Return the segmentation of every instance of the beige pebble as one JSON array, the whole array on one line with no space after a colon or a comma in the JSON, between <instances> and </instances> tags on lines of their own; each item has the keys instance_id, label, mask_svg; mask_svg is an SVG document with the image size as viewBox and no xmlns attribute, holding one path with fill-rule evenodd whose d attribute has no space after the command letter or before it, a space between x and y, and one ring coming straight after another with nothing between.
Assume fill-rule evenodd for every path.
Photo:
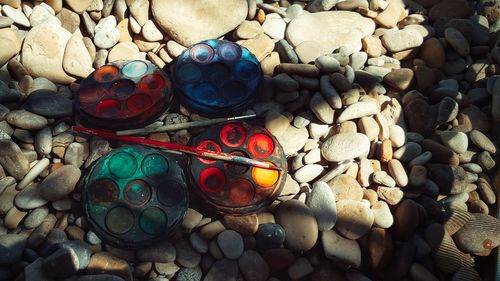
<instances>
[{"instance_id":1,"label":"beige pebble","mask_svg":"<svg viewBox=\"0 0 500 281\"><path fill-rule=\"evenodd\" d=\"M408 176L403 166L400 161L396 159L393 159L389 161L389 172L396 182L397 186L404 187L408 184Z\"/></svg>"}]
</instances>

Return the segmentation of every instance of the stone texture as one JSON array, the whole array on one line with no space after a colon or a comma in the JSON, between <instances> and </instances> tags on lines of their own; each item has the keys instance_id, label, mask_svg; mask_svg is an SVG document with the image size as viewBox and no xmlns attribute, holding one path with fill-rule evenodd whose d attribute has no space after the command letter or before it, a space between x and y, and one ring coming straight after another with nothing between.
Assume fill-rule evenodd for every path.
<instances>
[{"instance_id":1,"label":"stone texture","mask_svg":"<svg viewBox=\"0 0 500 281\"><path fill-rule=\"evenodd\" d=\"M281 203L276 214L276 219L279 224L283 226L286 234L286 243L290 249L298 251L306 251L312 248L316 243L318 236L318 226L315 218L313 214L305 204L297 200L293 199L288 201Z\"/></svg>"}]
</instances>

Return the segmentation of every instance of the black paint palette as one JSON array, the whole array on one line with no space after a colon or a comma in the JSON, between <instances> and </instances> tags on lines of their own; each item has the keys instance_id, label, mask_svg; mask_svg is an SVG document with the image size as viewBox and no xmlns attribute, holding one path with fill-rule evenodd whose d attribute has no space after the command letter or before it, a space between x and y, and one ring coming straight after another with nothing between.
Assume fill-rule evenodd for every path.
<instances>
[{"instance_id":1,"label":"black paint palette","mask_svg":"<svg viewBox=\"0 0 500 281\"><path fill-rule=\"evenodd\" d=\"M171 156L158 150L139 145L134 146L124 146L113 150L98 160L88 171L81 183L84 207L87 218L96 233L103 241L117 247L128 248L134 248L146 245L165 238L180 224L187 210L188 204L188 196L186 182L183 170Z\"/></svg>"},{"instance_id":2,"label":"black paint palette","mask_svg":"<svg viewBox=\"0 0 500 281\"><path fill-rule=\"evenodd\" d=\"M173 83L177 95L187 106L204 115L213 116L225 116L244 109L254 101L263 78L259 62L251 52L246 48L229 41L211 39L196 44L183 51L176 59L173 70Z\"/></svg>"},{"instance_id":3,"label":"black paint palette","mask_svg":"<svg viewBox=\"0 0 500 281\"><path fill-rule=\"evenodd\" d=\"M202 134L192 139L192 146L202 149L219 152L223 152L255 159L272 164L281 168L280 171L196 157L190 157L189 172L195 189L206 201L206 203L220 212L228 214L244 214L256 212L260 209L269 205L280 194L285 182L287 162L281 146L277 140L264 128L250 125L244 122L231 122L213 127Z\"/></svg>"},{"instance_id":4,"label":"black paint palette","mask_svg":"<svg viewBox=\"0 0 500 281\"><path fill-rule=\"evenodd\" d=\"M137 128L145 126L155 121L168 107L172 98L170 78L165 73L150 62L138 60L131 61L118 61L103 66L97 69L81 82L76 99L76 108L81 122L90 127L112 129L110 130Z\"/></svg>"}]
</instances>

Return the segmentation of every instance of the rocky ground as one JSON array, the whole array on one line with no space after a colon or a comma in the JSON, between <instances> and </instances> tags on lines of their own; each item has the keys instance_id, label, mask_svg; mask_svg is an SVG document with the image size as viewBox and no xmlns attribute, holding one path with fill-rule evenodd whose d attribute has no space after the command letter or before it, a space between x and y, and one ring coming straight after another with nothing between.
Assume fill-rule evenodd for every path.
<instances>
[{"instance_id":1,"label":"rocky ground","mask_svg":"<svg viewBox=\"0 0 500 281\"><path fill-rule=\"evenodd\" d=\"M500 243L500 222L495 218L500 189L499 151L500 123L500 0L314 0L310 1L208 0L60 0L38 1L0 0L0 145L0 280L177 280L181 281L374 280L494 280L492 265L479 267ZM221 37L249 48L260 61L266 78L258 101L250 111L257 112L268 130L278 138L289 159L289 173L282 194L270 209L244 217L221 217L208 212L193 202L179 230L169 242L136 251L121 250L102 243L82 216L79 192L74 189L83 171L115 144L73 133L69 128L74 123L71 99L80 79L107 62L123 59L148 59L160 67L170 64L187 46L204 39ZM160 121L167 124L203 118L176 104ZM183 143L200 130L153 134L151 138Z\"/></svg>"}]
</instances>

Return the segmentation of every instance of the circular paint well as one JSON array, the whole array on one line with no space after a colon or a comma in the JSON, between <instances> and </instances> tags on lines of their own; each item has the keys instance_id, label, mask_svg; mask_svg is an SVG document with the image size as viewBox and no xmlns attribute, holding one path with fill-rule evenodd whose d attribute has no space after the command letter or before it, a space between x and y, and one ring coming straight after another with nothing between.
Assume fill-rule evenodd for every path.
<instances>
[{"instance_id":1,"label":"circular paint well","mask_svg":"<svg viewBox=\"0 0 500 281\"><path fill-rule=\"evenodd\" d=\"M105 96L108 94L107 90L99 85L90 85L79 90L78 98L81 103L94 103L100 100Z\"/></svg>"},{"instance_id":2,"label":"circular paint well","mask_svg":"<svg viewBox=\"0 0 500 281\"><path fill-rule=\"evenodd\" d=\"M200 80L202 76L201 69L200 71L199 67L194 64L190 63L181 66L178 71L177 74L178 76L183 82L188 83L192 83L196 82Z\"/></svg>"},{"instance_id":3,"label":"circular paint well","mask_svg":"<svg viewBox=\"0 0 500 281\"><path fill-rule=\"evenodd\" d=\"M135 78L135 77L139 77L147 73L148 69L148 65L145 62L136 60L137 61L132 61L123 66L121 70L122 74L123 74L127 76Z\"/></svg>"},{"instance_id":4,"label":"circular paint well","mask_svg":"<svg viewBox=\"0 0 500 281\"><path fill-rule=\"evenodd\" d=\"M113 181L109 179L100 179L90 184L89 189L90 199L94 202L100 204L106 204L111 203L119 199L119 189L117 185Z\"/></svg>"},{"instance_id":5,"label":"circular paint well","mask_svg":"<svg viewBox=\"0 0 500 281\"><path fill-rule=\"evenodd\" d=\"M152 99L148 94L143 93L139 93L133 95L128 98L126 103L127 105L127 109L130 114L137 114L145 111L150 108L153 104L153 100Z\"/></svg>"},{"instance_id":6,"label":"circular paint well","mask_svg":"<svg viewBox=\"0 0 500 281\"><path fill-rule=\"evenodd\" d=\"M139 225L142 230L146 233L151 235L155 235L162 232L168 225L168 221L167 217L164 212L160 209L156 207L151 207L144 210L141 214L139 220Z\"/></svg>"},{"instance_id":7,"label":"circular paint well","mask_svg":"<svg viewBox=\"0 0 500 281\"><path fill-rule=\"evenodd\" d=\"M241 145L245 142L246 138L246 133L245 129L241 126L236 124L227 124L221 129L220 134L220 138L224 145L228 146L229 147L237 147Z\"/></svg>"},{"instance_id":8,"label":"circular paint well","mask_svg":"<svg viewBox=\"0 0 500 281\"><path fill-rule=\"evenodd\" d=\"M97 69L94 73L94 79L97 81L102 83L109 82L116 80L119 76L119 71L117 67L110 65L106 65Z\"/></svg>"},{"instance_id":9,"label":"circular paint well","mask_svg":"<svg viewBox=\"0 0 500 281\"><path fill-rule=\"evenodd\" d=\"M147 75L142 78L139 82L137 86L138 89L145 92L150 91L161 90L165 84L165 80L164 79L161 75L157 74L150 74L152 75Z\"/></svg>"},{"instance_id":10,"label":"circular paint well","mask_svg":"<svg viewBox=\"0 0 500 281\"><path fill-rule=\"evenodd\" d=\"M96 108L96 114L103 118L112 118L119 114L121 110L121 102L115 99L104 99L97 103Z\"/></svg>"},{"instance_id":11,"label":"circular paint well","mask_svg":"<svg viewBox=\"0 0 500 281\"><path fill-rule=\"evenodd\" d=\"M167 159L161 155L159 154L151 154L147 156L146 156L143 161L141 167L142 171L145 175L149 177L160 176L164 176L164 174L168 173L169 169L169 163Z\"/></svg>"},{"instance_id":12,"label":"circular paint well","mask_svg":"<svg viewBox=\"0 0 500 281\"><path fill-rule=\"evenodd\" d=\"M238 179L232 180L228 182L228 197L231 202L236 206L249 205L247 204L251 203L255 196L255 190L251 182L245 179Z\"/></svg>"},{"instance_id":13,"label":"circular paint well","mask_svg":"<svg viewBox=\"0 0 500 281\"><path fill-rule=\"evenodd\" d=\"M141 206L149 202L152 193L151 188L147 182L140 180L135 180L128 183L125 188L124 193L124 197L127 203L137 206Z\"/></svg>"},{"instance_id":14,"label":"circular paint well","mask_svg":"<svg viewBox=\"0 0 500 281\"><path fill-rule=\"evenodd\" d=\"M224 162L224 168L229 172L235 175L241 175L247 172L249 168L249 166L247 165L239 164L231 162ZM245 157L248 158L248 155L245 153L241 151L234 151L229 154L239 156L241 157Z\"/></svg>"},{"instance_id":15,"label":"circular paint well","mask_svg":"<svg viewBox=\"0 0 500 281\"><path fill-rule=\"evenodd\" d=\"M217 50L220 57L224 60L231 63L241 58L242 51L241 47L232 42L228 42L223 44L219 46L218 50Z\"/></svg>"},{"instance_id":16,"label":"circular paint well","mask_svg":"<svg viewBox=\"0 0 500 281\"><path fill-rule=\"evenodd\" d=\"M274 149L274 141L268 135L264 134L256 134L251 137L250 138L248 144L248 148L252 156L259 158L264 158L268 157L273 153Z\"/></svg>"},{"instance_id":17,"label":"circular paint well","mask_svg":"<svg viewBox=\"0 0 500 281\"><path fill-rule=\"evenodd\" d=\"M195 147L198 149L206 150L216 152L218 153L222 152L222 149L220 145L214 141L212 140L205 140L201 142ZM199 157L198 156L198 160L205 164L213 164L217 161L216 160L212 160L207 158Z\"/></svg>"},{"instance_id":18,"label":"circular paint well","mask_svg":"<svg viewBox=\"0 0 500 281\"><path fill-rule=\"evenodd\" d=\"M279 177L279 172L276 170L260 168L256 167L252 167L252 177L255 183L263 187L270 187L274 185L277 181ZM265 161L267 162L265 163L273 164L273 163Z\"/></svg>"},{"instance_id":19,"label":"circular paint well","mask_svg":"<svg viewBox=\"0 0 500 281\"><path fill-rule=\"evenodd\" d=\"M192 94L193 99L202 104L218 106L220 102L217 99L218 94L218 90L213 84L209 83L200 83L193 87Z\"/></svg>"},{"instance_id":20,"label":"circular paint well","mask_svg":"<svg viewBox=\"0 0 500 281\"><path fill-rule=\"evenodd\" d=\"M133 175L136 171L137 167L137 163L135 157L131 154L127 152L118 152L111 157L108 162L109 171L115 176L122 179L127 178Z\"/></svg>"},{"instance_id":21,"label":"circular paint well","mask_svg":"<svg viewBox=\"0 0 500 281\"><path fill-rule=\"evenodd\" d=\"M214 56L214 49L208 45L204 44L198 44L192 47L191 46L190 55L191 59L201 64L206 64L211 62Z\"/></svg>"},{"instance_id":22,"label":"circular paint well","mask_svg":"<svg viewBox=\"0 0 500 281\"><path fill-rule=\"evenodd\" d=\"M205 169L200 173L199 178L199 185L202 191L209 193L213 193L220 192L223 190L225 183L225 176L223 172L218 168L214 167L210 167Z\"/></svg>"},{"instance_id":23,"label":"circular paint well","mask_svg":"<svg viewBox=\"0 0 500 281\"><path fill-rule=\"evenodd\" d=\"M136 86L134 82L130 80L126 79L122 79L115 82L111 85L110 91L115 97L119 98L126 97L133 93L135 89Z\"/></svg>"},{"instance_id":24,"label":"circular paint well","mask_svg":"<svg viewBox=\"0 0 500 281\"><path fill-rule=\"evenodd\" d=\"M256 78L259 74L259 69L257 65L249 61L245 60L241 60L234 65L234 69L233 69L235 76L242 80L251 80Z\"/></svg>"},{"instance_id":25,"label":"circular paint well","mask_svg":"<svg viewBox=\"0 0 500 281\"><path fill-rule=\"evenodd\" d=\"M109 211L106 216L105 221L106 226L108 230L112 233L117 234L124 234L131 230L134 225L134 216L130 209L123 207L116 207Z\"/></svg>"},{"instance_id":26,"label":"circular paint well","mask_svg":"<svg viewBox=\"0 0 500 281\"><path fill-rule=\"evenodd\" d=\"M182 199L184 195L183 189L179 183L175 181L163 181L157 188L157 196L159 201L163 204L167 206L174 206L182 202Z\"/></svg>"},{"instance_id":27,"label":"circular paint well","mask_svg":"<svg viewBox=\"0 0 500 281\"><path fill-rule=\"evenodd\" d=\"M226 65L222 63L212 63L210 66L210 72L206 74L208 74L210 82L218 86L220 86L225 83L225 82L230 76L230 70L227 65Z\"/></svg>"}]
</instances>

